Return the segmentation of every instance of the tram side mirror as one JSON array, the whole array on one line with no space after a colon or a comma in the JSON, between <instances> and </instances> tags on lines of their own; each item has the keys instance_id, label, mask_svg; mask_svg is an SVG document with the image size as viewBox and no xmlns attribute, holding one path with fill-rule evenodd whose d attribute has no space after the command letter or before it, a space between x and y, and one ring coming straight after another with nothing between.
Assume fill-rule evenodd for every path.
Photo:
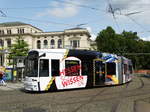
<instances>
[{"instance_id":1,"label":"tram side mirror","mask_svg":"<svg viewBox=\"0 0 150 112\"><path fill-rule=\"evenodd\" d=\"M43 53L43 54L38 57L38 58L43 57L47 56L46 55L46 53Z\"/></svg>"}]
</instances>

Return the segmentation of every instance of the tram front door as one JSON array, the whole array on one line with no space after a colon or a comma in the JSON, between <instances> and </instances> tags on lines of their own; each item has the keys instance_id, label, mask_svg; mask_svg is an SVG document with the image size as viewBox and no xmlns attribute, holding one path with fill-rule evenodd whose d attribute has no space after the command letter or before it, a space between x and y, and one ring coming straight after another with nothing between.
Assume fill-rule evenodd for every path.
<instances>
[{"instance_id":1,"label":"tram front door","mask_svg":"<svg viewBox=\"0 0 150 112\"><path fill-rule=\"evenodd\" d=\"M102 61L98 60L95 60L94 63L94 86L98 86L106 84L105 83L105 65Z\"/></svg>"}]
</instances>

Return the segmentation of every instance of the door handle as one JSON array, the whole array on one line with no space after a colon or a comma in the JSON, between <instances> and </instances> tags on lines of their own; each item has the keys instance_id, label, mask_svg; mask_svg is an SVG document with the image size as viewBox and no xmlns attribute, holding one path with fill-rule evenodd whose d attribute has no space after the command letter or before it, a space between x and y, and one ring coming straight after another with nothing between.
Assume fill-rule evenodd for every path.
<instances>
[{"instance_id":1,"label":"door handle","mask_svg":"<svg viewBox=\"0 0 150 112\"><path fill-rule=\"evenodd\" d=\"M32 81L38 81L36 79L32 79Z\"/></svg>"}]
</instances>

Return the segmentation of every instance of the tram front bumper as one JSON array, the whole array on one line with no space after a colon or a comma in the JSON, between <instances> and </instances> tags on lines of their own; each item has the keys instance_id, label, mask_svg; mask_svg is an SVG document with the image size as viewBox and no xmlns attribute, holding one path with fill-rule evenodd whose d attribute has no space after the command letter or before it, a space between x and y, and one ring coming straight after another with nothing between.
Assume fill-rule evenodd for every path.
<instances>
[{"instance_id":1,"label":"tram front bumper","mask_svg":"<svg viewBox=\"0 0 150 112\"><path fill-rule=\"evenodd\" d=\"M24 89L28 91L39 91L38 88L37 84L29 83L24 83Z\"/></svg>"}]
</instances>

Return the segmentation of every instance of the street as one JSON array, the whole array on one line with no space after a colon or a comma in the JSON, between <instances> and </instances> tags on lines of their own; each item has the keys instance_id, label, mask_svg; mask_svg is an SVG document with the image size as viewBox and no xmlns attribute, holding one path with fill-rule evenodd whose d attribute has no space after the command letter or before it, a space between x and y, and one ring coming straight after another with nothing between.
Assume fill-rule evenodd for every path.
<instances>
[{"instance_id":1,"label":"street","mask_svg":"<svg viewBox=\"0 0 150 112\"><path fill-rule=\"evenodd\" d=\"M49 92L39 93L32 93L24 92L22 88L22 87L15 88L9 89L5 89L0 86L0 112L149 112L150 110L150 77L147 77L143 75L139 75L137 76L133 76L133 81L124 85L115 86L107 87L100 87L89 89L70 90L68 91Z\"/></svg>"}]
</instances>

